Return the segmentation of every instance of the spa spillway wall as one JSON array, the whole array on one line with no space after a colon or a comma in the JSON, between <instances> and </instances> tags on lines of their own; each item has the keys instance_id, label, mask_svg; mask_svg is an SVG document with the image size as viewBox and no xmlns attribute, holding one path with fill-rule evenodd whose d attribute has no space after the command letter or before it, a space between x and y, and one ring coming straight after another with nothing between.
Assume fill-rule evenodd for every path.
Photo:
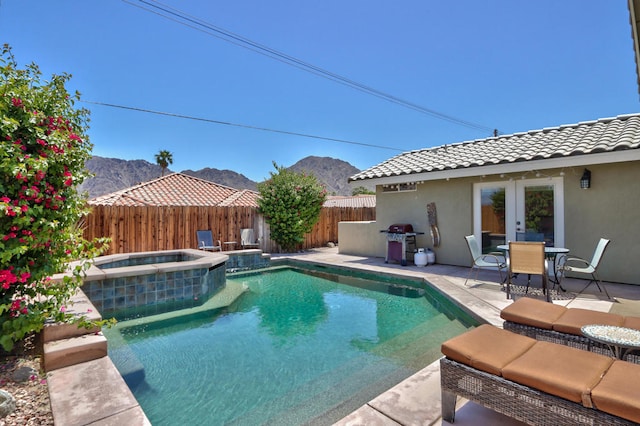
<instances>
[{"instance_id":1,"label":"spa spillway wall","mask_svg":"<svg viewBox=\"0 0 640 426\"><path fill-rule=\"evenodd\" d=\"M100 313L105 317L119 311L137 309L147 310L146 314L199 305L203 303L226 285L226 263L230 257L219 252L209 252L190 249L109 255L96 258L87 272L82 289Z\"/></svg>"}]
</instances>

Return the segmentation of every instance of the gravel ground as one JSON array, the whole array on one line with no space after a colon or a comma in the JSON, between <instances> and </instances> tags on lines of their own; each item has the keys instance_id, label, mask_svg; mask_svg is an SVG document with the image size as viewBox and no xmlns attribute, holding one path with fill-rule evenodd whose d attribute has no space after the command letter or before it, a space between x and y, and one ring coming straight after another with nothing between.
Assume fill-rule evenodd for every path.
<instances>
[{"instance_id":1,"label":"gravel ground","mask_svg":"<svg viewBox=\"0 0 640 426\"><path fill-rule=\"evenodd\" d=\"M54 425L53 416L51 410L48 388L44 372L41 367L39 351L28 341L26 347L21 348L11 355L0 353L0 388L13 396L16 403L16 410L4 418L0 418L0 426L18 425L23 426L45 426Z\"/></svg>"}]
</instances>

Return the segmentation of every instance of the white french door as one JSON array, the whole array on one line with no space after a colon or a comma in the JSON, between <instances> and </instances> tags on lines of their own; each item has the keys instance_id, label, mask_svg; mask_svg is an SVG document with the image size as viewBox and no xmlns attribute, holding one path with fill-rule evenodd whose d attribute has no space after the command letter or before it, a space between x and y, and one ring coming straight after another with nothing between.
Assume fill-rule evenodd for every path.
<instances>
[{"instance_id":1,"label":"white french door","mask_svg":"<svg viewBox=\"0 0 640 426\"><path fill-rule=\"evenodd\" d=\"M524 240L533 240L544 241L549 246L564 246L564 212L563 179L559 178L548 178L479 183L474 185L474 233L478 241L482 241L482 248L483 252L495 251L496 245L505 244L509 241Z\"/></svg>"}]
</instances>

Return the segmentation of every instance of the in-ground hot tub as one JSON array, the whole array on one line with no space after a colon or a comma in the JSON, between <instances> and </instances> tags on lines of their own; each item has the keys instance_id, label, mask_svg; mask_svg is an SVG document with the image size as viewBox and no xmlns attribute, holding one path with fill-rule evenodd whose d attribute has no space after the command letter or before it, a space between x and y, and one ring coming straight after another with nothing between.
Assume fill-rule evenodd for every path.
<instances>
[{"instance_id":1,"label":"in-ground hot tub","mask_svg":"<svg viewBox=\"0 0 640 426\"><path fill-rule=\"evenodd\" d=\"M98 257L93 260L92 265L87 272L82 289L103 317L114 312L134 308L144 314L150 314L199 305L226 285L225 265L229 257L219 252L209 252L191 249L119 254Z\"/></svg>"}]
</instances>

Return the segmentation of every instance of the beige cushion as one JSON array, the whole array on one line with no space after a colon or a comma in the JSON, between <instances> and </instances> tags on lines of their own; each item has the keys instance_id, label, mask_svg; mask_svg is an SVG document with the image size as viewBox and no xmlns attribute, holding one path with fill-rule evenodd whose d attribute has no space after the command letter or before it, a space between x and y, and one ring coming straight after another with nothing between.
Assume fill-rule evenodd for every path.
<instances>
[{"instance_id":1,"label":"beige cushion","mask_svg":"<svg viewBox=\"0 0 640 426\"><path fill-rule=\"evenodd\" d=\"M526 297L521 297L502 310L500 315L502 319L516 323L544 329L551 329L555 321L563 314L567 311L566 307L543 301Z\"/></svg>"},{"instance_id":2,"label":"beige cushion","mask_svg":"<svg viewBox=\"0 0 640 426\"><path fill-rule=\"evenodd\" d=\"M592 399L594 404L597 409L634 422L640 423L640 365L616 360L599 383L592 391Z\"/></svg>"},{"instance_id":3,"label":"beige cushion","mask_svg":"<svg viewBox=\"0 0 640 426\"><path fill-rule=\"evenodd\" d=\"M587 407L591 408L592 404L590 396L591 390L600 382L601 378L615 359L606 356L570 347L543 341L538 341L535 345L508 365L503 368L502 373L504 378L562 398L582 404Z\"/></svg>"},{"instance_id":4,"label":"beige cushion","mask_svg":"<svg viewBox=\"0 0 640 426\"><path fill-rule=\"evenodd\" d=\"M559 318L554 323L553 330L560 332L577 335L582 335L581 326L593 324L606 325L621 326L625 317L615 314L578 308L570 308Z\"/></svg>"},{"instance_id":5,"label":"beige cushion","mask_svg":"<svg viewBox=\"0 0 640 426\"><path fill-rule=\"evenodd\" d=\"M640 317L630 316L626 316L623 321L623 326L629 328L640 330Z\"/></svg>"},{"instance_id":6,"label":"beige cushion","mask_svg":"<svg viewBox=\"0 0 640 426\"><path fill-rule=\"evenodd\" d=\"M513 333L490 325L485 324L453 338L443 343L441 347L442 353L449 358L477 369L496 375L500 375L503 367L525 352L536 343L535 339Z\"/></svg>"}]
</instances>

